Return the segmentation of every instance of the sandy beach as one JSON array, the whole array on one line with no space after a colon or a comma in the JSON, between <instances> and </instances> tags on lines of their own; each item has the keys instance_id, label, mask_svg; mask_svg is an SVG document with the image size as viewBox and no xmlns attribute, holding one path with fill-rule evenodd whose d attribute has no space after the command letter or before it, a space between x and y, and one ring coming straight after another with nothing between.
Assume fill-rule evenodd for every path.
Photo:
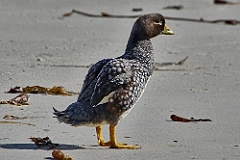
<instances>
[{"instance_id":1,"label":"sandy beach","mask_svg":"<svg viewBox=\"0 0 240 160\"><path fill-rule=\"evenodd\" d=\"M120 150L97 146L95 128L89 127L74 127L64 124L59 124L57 120L53 118L53 107L62 110L77 99L77 95L69 96L34 94L30 94L29 106L16 106L9 104L0 104L0 121L7 121L2 118L6 115L12 115L27 118L20 120L7 120L11 122L20 122L22 124L0 123L0 159L9 160L15 160L32 159L37 160L52 159L52 151L44 147L38 147L28 138L33 137L49 137L53 143L60 144L57 148L68 154L76 160L138 159L185 160L197 159L202 160L240 160L240 62L240 25L227 25L223 23L213 24L171 20L166 19L166 24L177 34L173 36L159 36L151 40L155 50L155 63L176 62L188 56L186 62L182 65L160 67L153 74L143 95L128 116L117 125L117 141L141 146L140 150ZM168 0L136 1L113 1L41 0L37 1L1 0L0 6L0 100L8 100L18 95L16 94L4 93L14 86L24 87L37 85L47 87L62 86L70 91L79 92L83 83L84 77L88 70L88 66L104 58L113 58L123 54L125 49L132 26L136 18L95 18L74 14L69 17L62 17L63 14L75 9L94 14L105 12L118 15L137 15L146 13L157 12L169 17L180 17L211 20L220 19L233 19L240 20L239 5L217 5L208 0L198 1L191 0L181 1ZM213 120L210 122L174 122L169 118L173 114L188 118L207 118ZM162 8L172 5L183 5L181 10ZM109 140L108 126L104 126L103 134L106 140ZM141 12L133 12L131 8L143 8Z\"/></svg>"}]
</instances>

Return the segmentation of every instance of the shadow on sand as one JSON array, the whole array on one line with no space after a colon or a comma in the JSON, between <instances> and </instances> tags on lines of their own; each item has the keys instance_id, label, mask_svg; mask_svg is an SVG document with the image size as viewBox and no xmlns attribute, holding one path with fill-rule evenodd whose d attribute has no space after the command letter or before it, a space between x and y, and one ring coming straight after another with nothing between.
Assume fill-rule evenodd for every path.
<instances>
[{"instance_id":1,"label":"shadow on sand","mask_svg":"<svg viewBox=\"0 0 240 160\"><path fill-rule=\"evenodd\" d=\"M44 150L54 149L67 150L82 149L86 149L85 147L77 146L78 145L64 144L60 144L56 146L53 147L55 148L49 148L49 146L47 146L39 147L34 144L30 143L11 143L9 144L0 144L0 148L9 149L19 149L19 150L23 149L26 150L24 149L31 150L35 150L39 149Z\"/></svg>"}]
</instances>

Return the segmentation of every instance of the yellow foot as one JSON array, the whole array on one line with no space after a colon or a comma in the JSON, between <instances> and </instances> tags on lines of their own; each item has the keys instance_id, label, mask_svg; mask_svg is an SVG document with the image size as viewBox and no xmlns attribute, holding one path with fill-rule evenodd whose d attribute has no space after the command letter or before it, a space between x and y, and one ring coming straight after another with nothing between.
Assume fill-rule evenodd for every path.
<instances>
[{"instance_id":1,"label":"yellow foot","mask_svg":"<svg viewBox=\"0 0 240 160\"><path fill-rule=\"evenodd\" d=\"M114 144L110 145L110 148L121 149L140 149L140 146L128 145L124 143L116 143L118 144Z\"/></svg>"},{"instance_id":2,"label":"yellow foot","mask_svg":"<svg viewBox=\"0 0 240 160\"><path fill-rule=\"evenodd\" d=\"M115 125L110 125L109 129L110 133L110 148L123 149L140 149L140 147L138 146L128 145L124 143L118 143L116 140L115 132L116 130Z\"/></svg>"},{"instance_id":3,"label":"yellow foot","mask_svg":"<svg viewBox=\"0 0 240 160\"><path fill-rule=\"evenodd\" d=\"M98 145L103 146L110 146L110 142L105 142L102 140L98 140Z\"/></svg>"},{"instance_id":4,"label":"yellow foot","mask_svg":"<svg viewBox=\"0 0 240 160\"><path fill-rule=\"evenodd\" d=\"M102 136L102 126L97 126L96 129L97 137L98 141L98 145L103 146L110 146L110 148L121 149L140 149L140 147L138 146L128 145L125 143L118 143L116 142L115 129L116 131L115 127L117 126L113 125L110 125L109 129L110 133L110 140L109 142L105 142L103 137Z\"/></svg>"},{"instance_id":5,"label":"yellow foot","mask_svg":"<svg viewBox=\"0 0 240 160\"><path fill-rule=\"evenodd\" d=\"M108 142L100 141L99 139L98 144L101 146L115 146L110 144L112 143L109 141ZM124 146L128 145L125 143L118 143L118 145ZM115 147L110 147L113 148Z\"/></svg>"}]
</instances>

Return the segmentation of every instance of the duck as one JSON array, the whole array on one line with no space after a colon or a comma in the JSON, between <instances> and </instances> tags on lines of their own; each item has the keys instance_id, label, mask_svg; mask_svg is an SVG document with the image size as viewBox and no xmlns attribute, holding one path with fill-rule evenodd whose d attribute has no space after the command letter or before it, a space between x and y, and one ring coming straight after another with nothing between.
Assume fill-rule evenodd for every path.
<instances>
[{"instance_id":1,"label":"duck","mask_svg":"<svg viewBox=\"0 0 240 160\"><path fill-rule=\"evenodd\" d=\"M59 111L53 107L55 118L57 118L59 122L69 124L72 126L86 126L95 127L98 145L103 146L109 146L110 148L123 149L139 149L140 145L129 145L125 143L119 143L116 139L116 126L132 109L142 95L153 72L154 62L154 53L153 46L151 42L151 39L160 35L173 35L175 34L166 24L164 16L159 13L150 13L139 16L134 23L128 41L124 54L116 58L109 58L103 59L91 66L87 73L83 82L82 88L76 102L72 103L64 111ZM109 125L109 134L110 140L106 143L102 134L102 125Z\"/></svg>"}]
</instances>

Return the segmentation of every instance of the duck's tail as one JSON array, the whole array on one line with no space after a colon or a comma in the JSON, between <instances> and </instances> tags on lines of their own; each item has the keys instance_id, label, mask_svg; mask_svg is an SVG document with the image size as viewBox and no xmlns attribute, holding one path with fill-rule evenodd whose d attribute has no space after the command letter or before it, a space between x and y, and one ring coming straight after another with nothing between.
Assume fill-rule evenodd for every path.
<instances>
[{"instance_id":1,"label":"duck's tail","mask_svg":"<svg viewBox=\"0 0 240 160\"><path fill-rule=\"evenodd\" d=\"M54 112L53 114L55 115L54 118L57 118L60 123L64 122L73 126L93 126L104 125L102 124L106 123L106 116L104 113L104 105L103 105L96 107L92 107L88 104L83 102L76 102L71 104L63 111L59 111L53 107Z\"/></svg>"}]
</instances>

